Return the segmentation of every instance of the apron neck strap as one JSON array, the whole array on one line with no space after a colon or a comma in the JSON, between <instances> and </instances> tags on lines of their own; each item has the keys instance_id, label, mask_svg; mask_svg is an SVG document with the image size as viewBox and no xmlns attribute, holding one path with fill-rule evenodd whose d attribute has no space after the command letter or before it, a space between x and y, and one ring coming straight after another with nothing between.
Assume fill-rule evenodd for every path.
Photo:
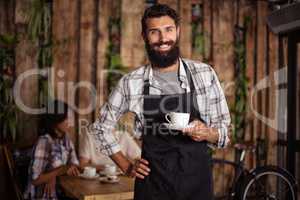
<instances>
[{"instance_id":1,"label":"apron neck strap","mask_svg":"<svg viewBox=\"0 0 300 200\"><path fill-rule=\"evenodd\" d=\"M191 94L195 89L195 87L192 79L191 74L186 63L183 61L182 60L184 68L186 72L188 82L190 86ZM149 95L150 93L150 84L149 79L145 79L147 80L144 80L144 84L143 93L145 95Z\"/></svg>"}]
</instances>

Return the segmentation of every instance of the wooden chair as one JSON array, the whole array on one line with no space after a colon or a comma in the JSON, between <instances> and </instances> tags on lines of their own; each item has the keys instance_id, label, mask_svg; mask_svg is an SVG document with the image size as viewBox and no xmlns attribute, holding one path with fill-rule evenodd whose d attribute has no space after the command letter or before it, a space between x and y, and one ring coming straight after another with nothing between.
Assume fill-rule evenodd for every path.
<instances>
[{"instance_id":1,"label":"wooden chair","mask_svg":"<svg viewBox=\"0 0 300 200\"><path fill-rule=\"evenodd\" d=\"M14 188L17 200L22 200L23 198L23 196L21 190L19 186L19 184L15 175L15 171L16 171L15 165L11 150L9 148L6 144L3 148L6 164L7 164L9 171L10 178Z\"/></svg>"}]
</instances>

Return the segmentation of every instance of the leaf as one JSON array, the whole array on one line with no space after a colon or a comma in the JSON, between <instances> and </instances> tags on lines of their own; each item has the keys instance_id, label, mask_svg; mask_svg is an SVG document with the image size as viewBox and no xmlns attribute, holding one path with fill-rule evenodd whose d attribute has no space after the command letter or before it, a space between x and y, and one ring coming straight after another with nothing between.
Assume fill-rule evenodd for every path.
<instances>
[{"instance_id":1,"label":"leaf","mask_svg":"<svg viewBox=\"0 0 300 200\"><path fill-rule=\"evenodd\" d=\"M17 39L15 35L7 34L0 34L0 44L7 45L14 45L17 41Z\"/></svg>"}]
</instances>

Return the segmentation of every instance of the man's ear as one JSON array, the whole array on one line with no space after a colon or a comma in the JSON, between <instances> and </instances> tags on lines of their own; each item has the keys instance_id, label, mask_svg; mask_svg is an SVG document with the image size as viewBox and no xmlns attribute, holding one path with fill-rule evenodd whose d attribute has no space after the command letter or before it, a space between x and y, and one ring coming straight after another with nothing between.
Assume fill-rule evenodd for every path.
<instances>
[{"instance_id":1,"label":"man's ear","mask_svg":"<svg viewBox=\"0 0 300 200\"><path fill-rule=\"evenodd\" d=\"M176 31L177 33L177 34L178 39L180 35L180 26L178 26Z\"/></svg>"},{"instance_id":2,"label":"man's ear","mask_svg":"<svg viewBox=\"0 0 300 200\"><path fill-rule=\"evenodd\" d=\"M141 35L145 43L146 40L146 36L145 33L141 32Z\"/></svg>"}]
</instances>

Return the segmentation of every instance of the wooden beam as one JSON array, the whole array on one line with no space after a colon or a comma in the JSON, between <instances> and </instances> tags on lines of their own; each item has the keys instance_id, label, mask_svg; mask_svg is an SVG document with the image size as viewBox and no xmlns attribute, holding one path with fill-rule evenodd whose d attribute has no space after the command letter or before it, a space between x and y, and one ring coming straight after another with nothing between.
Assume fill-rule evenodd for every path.
<instances>
[{"instance_id":1,"label":"wooden beam","mask_svg":"<svg viewBox=\"0 0 300 200\"><path fill-rule=\"evenodd\" d=\"M37 59L37 44L30 41L26 36L26 28L28 25L28 21L24 17L24 9L28 6L28 2L20 0L16 0L15 20L16 28L16 32L19 37L19 41L16 46L15 51L15 57L16 77L19 78L23 75L30 70L38 70ZM20 136L19 140L22 145L31 144L37 137L37 122L33 115L24 110L24 106L17 105L22 110L18 114L18 118L17 122L18 126L18 131ZM26 105L29 108L38 108L38 76L33 75L26 78L20 85L20 96L14 96Z\"/></svg>"},{"instance_id":2,"label":"wooden beam","mask_svg":"<svg viewBox=\"0 0 300 200\"><path fill-rule=\"evenodd\" d=\"M130 68L135 68L145 63L144 43L141 34L141 23L140 21L142 17L144 10L145 6L144 1L138 0L122 0L121 17L122 21L121 28L121 60L123 65Z\"/></svg>"},{"instance_id":3,"label":"wooden beam","mask_svg":"<svg viewBox=\"0 0 300 200\"><path fill-rule=\"evenodd\" d=\"M265 77L266 73L266 47L267 49L266 42L267 34L266 29L266 25L265 18L267 14L267 2L258 2L258 9L257 34L258 38L257 39L257 75L256 73L257 78L257 82L261 81ZM256 96L257 100L257 106L256 110L260 115L265 116L266 112L266 107L265 102L266 94L264 90L259 90L261 91L258 91ZM257 122L257 137L261 138L265 138L265 127L260 119L256 117L255 119Z\"/></svg>"},{"instance_id":4,"label":"wooden beam","mask_svg":"<svg viewBox=\"0 0 300 200\"><path fill-rule=\"evenodd\" d=\"M191 23L192 13L192 9L191 11L192 5L191 0L180 0L179 3L179 14L181 19L180 24L180 42L181 56L187 58L191 58L192 54L192 30Z\"/></svg>"},{"instance_id":5,"label":"wooden beam","mask_svg":"<svg viewBox=\"0 0 300 200\"><path fill-rule=\"evenodd\" d=\"M97 10L96 3L95 5L95 0L86 0L83 2L81 2L80 19L80 66L78 74L79 79L79 83L81 86L79 90L79 94L78 99L79 97L78 105L80 110L79 117L80 120L85 120L88 122L92 121L93 117L92 118L92 113L94 106L95 96L93 96L92 89L94 89L93 77L95 70L96 72L95 53L96 49L94 47L95 41L94 36L95 38L95 18Z\"/></svg>"},{"instance_id":6,"label":"wooden beam","mask_svg":"<svg viewBox=\"0 0 300 200\"><path fill-rule=\"evenodd\" d=\"M248 85L248 95L247 99L248 103L247 109L248 111L246 124L247 122L247 127L245 135L245 140L247 141L251 141L255 144L256 134L256 130L253 123L254 117L252 110L251 111L252 106L256 107L256 102L254 98L252 103L251 99L251 93L255 84L254 81L255 75L256 77L255 70L255 61L256 51L254 41L255 41L256 23L256 11L255 13L256 8L255 4L246 4L245 16L249 17L250 20L248 26L247 24L246 43L246 61L247 71L246 73L249 80ZM247 165L251 167L255 167L255 161L256 159L252 156L254 155L250 155L246 160ZM246 0L243 2L247 3Z\"/></svg>"},{"instance_id":7,"label":"wooden beam","mask_svg":"<svg viewBox=\"0 0 300 200\"><path fill-rule=\"evenodd\" d=\"M55 92L55 97L62 100L66 102L70 105L76 108L76 104L75 100L76 94L75 87L77 83L78 65L78 52L79 31L78 26L79 14L78 10L79 6L78 1L53 1L53 11L52 30L52 34L54 46L53 53L53 85ZM75 120L73 126L69 135L73 142L77 142L76 140L77 136L75 132Z\"/></svg>"},{"instance_id":8,"label":"wooden beam","mask_svg":"<svg viewBox=\"0 0 300 200\"><path fill-rule=\"evenodd\" d=\"M212 9L212 1L203 0L203 23L204 41L204 53L203 57L208 63L212 64L212 60L213 58L212 54L213 54L212 50L213 42L213 32L212 27L213 23L212 20L213 16Z\"/></svg>"},{"instance_id":9,"label":"wooden beam","mask_svg":"<svg viewBox=\"0 0 300 200\"><path fill-rule=\"evenodd\" d=\"M178 4L179 2L177 1L185 1L183 0L158 0L157 2L161 4L165 4L169 6L175 10L177 11L178 9Z\"/></svg>"},{"instance_id":10,"label":"wooden beam","mask_svg":"<svg viewBox=\"0 0 300 200\"><path fill-rule=\"evenodd\" d=\"M268 105L268 111L267 116L269 120L270 124L266 127L267 131L268 145L269 146L267 156L268 154L268 162L266 163L273 165L277 165L277 146L278 134L277 129L278 131L277 124L277 110L279 105L277 104L279 99L278 98L277 93L278 95L277 86L275 80L274 73L279 69L278 54L278 36L275 35L269 30L267 34L269 34L269 53L269 57L268 55L269 61L269 76L268 74L269 79L268 84L269 82L269 91L268 102L267 107Z\"/></svg>"},{"instance_id":11,"label":"wooden beam","mask_svg":"<svg viewBox=\"0 0 300 200\"><path fill-rule=\"evenodd\" d=\"M97 41L97 59L96 86L97 96L96 101L95 120L98 116L100 107L102 106L104 102L107 98L107 85L106 78L107 72L106 67L107 69L106 63L107 65L106 58L107 50L109 42L108 25L109 21L109 17L112 11L111 8L111 1L109 0L102 0L99 2L98 9L99 16L97 28L98 36L96 43Z\"/></svg>"},{"instance_id":12,"label":"wooden beam","mask_svg":"<svg viewBox=\"0 0 300 200\"><path fill-rule=\"evenodd\" d=\"M15 2L13 1L0 1L0 34L10 34L14 35L15 33Z\"/></svg>"},{"instance_id":13,"label":"wooden beam","mask_svg":"<svg viewBox=\"0 0 300 200\"><path fill-rule=\"evenodd\" d=\"M233 80L234 76L233 60L234 58L233 45L234 37L233 39L234 23L234 13L231 11L234 10L234 5L229 1L225 1L217 0L213 2L213 40L214 62L213 67L214 67L219 76L220 81L225 81L223 80L229 81Z\"/></svg>"}]
</instances>

